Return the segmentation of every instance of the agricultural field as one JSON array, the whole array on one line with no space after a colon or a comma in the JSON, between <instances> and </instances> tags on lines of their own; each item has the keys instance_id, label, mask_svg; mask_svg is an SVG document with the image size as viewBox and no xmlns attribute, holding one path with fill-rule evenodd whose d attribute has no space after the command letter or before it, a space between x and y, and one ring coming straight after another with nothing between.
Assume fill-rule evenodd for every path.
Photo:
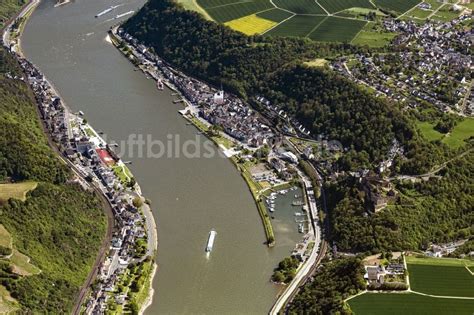
<instances>
[{"instance_id":1,"label":"agricultural field","mask_svg":"<svg viewBox=\"0 0 474 315\"><path fill-rule=\"evenodd\" d=\"M325 8L328 12L333 13L342 11L347 9L354 8L364 8L375 9L374 5L368 0L318 0L318 3Z\"/></svg>"},{"instance_id":2,"label":"agricultural field","mask_svg":"<svg viewBox=\"0 0 474 315\"><path fill-rule=\"evenodd\" d=\"M351 42L361 32L359 39L352 43L357 44L368 45L374 47L382 47L391 40L393 34L387 33L380 34L370 31L362 30L367 23L366 14L373 13L378 17L382 17L386 14L379 9L383 9L402 14L422 1L418 0L317 0L206 0L176 0L186 8L199 12L207 18L226 25L233 29L248 35L263 34L273 36L281 36L304 37L317 41L332 42Z\"/></svg>"},{"instance_id":3,"label":"agricultural field","mask_svg":"<svg viewBox=\"0 0 474 315\"><path fill-rule=\"evenodd\" d=\"M285 36L289 36L306 37L324 21L328 17L322 16L303 16L297 15L293 17L274 28L266 34L270 35Z\"/></svg>"},{"instance_id":4,"label":"agricultural field","mask_svg":"<svg viewBox=\"0 0 474 315\"><path fill-rule=\"evenodd\" d=\"M354 298L348 301L349 306L356 315L377 315L381 314L388 315L412 314L431 315L443 315L448 314L467 315L471 315L474 308L474 300L450 299L446 299L436 298L409 293L365 293Z\"/></svg>"},{"instance_id":5,"label":"agricultural field","mask_svg":"<svg viewBox=\"0 0 474 315\"><path fill-rule=\"evenodd\" d=\"M8 199L13 198L18 199L24 201L26 198L26 194L27 192L36 188L37 184L38 183L30 181L28 182L14 183L10 183L0 184L0 203L3 202L7 201Z\"/></svg>"},{"instance_id":6,"label":"agricultural field","mask_svg":"<svg viewBox=\"0 0 474 315\"><path fill-rule=\"evenodd\" d=\"M423 20L427 19L433 12L434 11L419 9L421 8L415 8L405 15L411 18Z\"/></svg>"},{"instance_id":7,"label":"agricultural field","mask_svg":"<svg viewBox=\"0 0 474 315\"><path fill-rule=\"evenodd\" d=\"M377 7L399 14L403 13L413 8L417 5L423 1L419 0L374 0L374 4L375 3Z\"/></svg>"},{"instance_id":8,"label":"agricultural field","mask_svg":"<svg viewBox=\"0 0 474 315\"><path fill-rule=\"evenodd\" d=\"M326 15L326 13L321 6L320 6L313 0L274 0L273 3L278 7L292 12L296 14L315 14Z\"/></svg>"},{"instance_id":9,"label":"agricultural field","mask_svg":"<svg viewBox=\"0 0 474 315\"><path fill-rule=\"evenodd\" d=\"M247 35L252 35L261 33L264 31L269 29L277 24L276 22L259 17L256 14L247 16L225 23L228 26Z\"/></svg>"},{"instance_id":10,"label":"agricultural field","mask_svg":"<svg viewBox=\"0 0 474 315\"><path fill-rule=\"evenodd\" d=\"M408 256L406 259L408 268L411 290L422 293L443 296L474 297L474 276L465 268L468 266L474 266L474 261L443 258L438 259L420 258L412 257Z\"/></svg>"},{"instance_id":11,"label":"agricultural field","mask_svg":"<svg viewBox=\"0 0 474 315\"><path fill-rule=\"evenodd\" d=\"M445 5L438 9L438 10L432 17L432 19L444 22L450 21L456 18L460 15L459 11L456 12L452 10L452 6L450 5Z\"/></svg>"},{"instance_id":12,"label":"agricultural field","mask_svg":"<svg viewBox=\"0 0 474 315\"><path fill-rule=\"evenodd\" d=\"M366 18L367 14L372 13L376 13L374 14L378 17L382 17L387 16L386 14L379 10L374 8L360 8L356 7L358 8L352 8L341 11L334 14L336 16L350 18L357 18L362 20L366 20Z\"/></svg>"},{"instance_id":13,"label":"agricultural field","mask_svg":"<svg viewBox=\"0 0 474 315\"><path fill-rule=\"evenodd\" d=\"M347 19L336 17L329 17L321 23L315 30L307 36L312 39L317 41L332 42L350 42L362 29L367 23L366 21L354 20Z\"/></svg>"},{"instance_id":14,"label":"agricultural field","mask_svg":"<svg viewBox=\"0 0 474 315\"><path fill-rule=\"evenodd\" d=\"M357 45L366 45L370 47L383 47L389 44L396 35L396 33L381 31L377 30L373 28L373 23L367 23L365 27L355 36L351 43Z\"/></svg>"},{"instance_id":15,"label":"agricultural field","mask_svg":"<svg viewBox=\"0 0 474 315\"><path fill-rule=\"evenodd\" d=\"M241 18L245 16L250 15L263 11L272 9L275 7L267 0L239 1L228 4L219 5L210 7L208 6L203 6L199 3L204 2L210 2L210 0L198 0L198 2L208 13L216 22L223 23L233 20ZM216 2L215 0L211 0L212 2ZM219 0L219 2L224 2L221 0Z\"/></svg>"},{"instance_id":16,"label":"agricultural field","mask_svg":"<svg viewBox=\"0 0 474 315\"><path fill-rule=\"evenodd\" d=\"M288 18L294 15L286 11L279 9L273 9L271 10L266 11L256 14L256 15L261 18L279 23Z\"/></svg>"}]
</instances>

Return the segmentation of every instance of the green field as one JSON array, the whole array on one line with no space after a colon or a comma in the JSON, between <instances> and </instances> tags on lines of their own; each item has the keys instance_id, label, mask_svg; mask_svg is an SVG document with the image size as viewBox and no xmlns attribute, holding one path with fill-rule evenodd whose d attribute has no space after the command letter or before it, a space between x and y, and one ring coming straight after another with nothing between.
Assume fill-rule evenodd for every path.
<instances>
[{"instance_id":1,"label":"green field","mask_svg":"<svg viewBox=\"0 0 474 315\"><path fill-rule=\"evenodd\" d=\"M221 6L207 8L203 6L212 18L219 23L223 23L249 15L274 8L272 4L267 0L252 0L254 1L239 2L235 2L232 4L221 5ZM201 0L200 0L198 1L199 5Z\"/></svg>"},{"instance_id":2,"label":"green field","mask_svg":"<svg viewBox=\"0 0 474 315\"><path fill-rule=\"evenodd\" d=\"M197 3L202 7L206 9L209 8L227 5L235 3L243 3L248 1L242 0L197 0Z\"/></svg>"},{"instance_id":3,"label":"green field","mask_svg":"<svg viewBox=\"0 0 474 315\"><path fill-rule=\"evenodd\" d=\"M433 12L428 10L424 10L419 8L416 8L412 10L406 15L412 18L418 19L422 19L423 20L429 17Z\"/></svg>"},{"instance_id":4,"label":"green field","mask_svg":"<svg viewBox=\"0 0 474 315\"><path fill-rule=\"evenodd\" d=\"M474 267L474 260L463 259L447 258L435 258L424 256L406 256L406 262L411 264L422 265L448 266L459 267L469 266Z\"/></svg>"},{"instance_id":5,"label":"green field","mask_svg":"<svg viewBox=\"0 0 474 315\"><path fill-rule=\"evenodd\" d=\"M9 260L13 268L13 272L20 275L25 276L29 276L31 275L40 273L41 271L40 269L30 263L30 258L27 256L14 249L11 257Z\"/></svg>"},{"instance_id":6,"label":"green field","mask_svg":"<svg viewBox=\"0 0 474 315\"><path fill-rule=\"evenodd\" d=\"M336 17L329 17L321 23L310 35L309 33L309 38L317 41L338 42L350 42L362 29L367 23L366 21L354 20L347 19Z\"/></svg>"},{"instance_id":7,"label":"green field","mask_svg":"<svg viewBox=\"0 0 474 315\"><path fill-rule=\"evenodd\" d=\"M212 19L208 13L200 6L198 4L196 0L177 0L177 2L181 4L184 8L188 10L197 12L199 13L208 20L212 20Z\"/></svg>"},{"instance_id":8,"label":"green field","mask_svg":"<svg viewBox=\"0 0 474 315\"><path fill-rule=\"evenodd\" d=\"M374 23L367 23L364 27L356 36L351 43L357 45L366 45L370 47L383 47L389 44L393 38L398 34L395 33L387 32L376 29Z\"/></svg>"},{"instance_id":9,"label":"green field","mask_svg":"<svg viewBox=\"0 0 474 315\"><path fill-rule=\"evenodd\" d=\"M408 270L410 278L410 286L413 291L434 295L448 296L474 297L474 278L464 266L448 266L412 264L408 263Z\"/></svg>"},{"instance_id":10,"label":"green field","mask_svg":"<svg viewBox=\"0 0 474 315\"><path fill-rule=\"evenodd\" d=\"M369 8L373 9L375 8L371 3L369 0L318 0L318 3L325 8L328 12L333 13L345 10L351 8Z\"/></svg>"},{"instance_id":11,"label":"green field","mask_svg":"<svg viewBox=\"0 0 474 315\"><path fill-rule=\"evenodd\" d=\"M458 148L464 145L466 140L474 136L474 118L466 118L460 122L454 127L452 131L443 138L442 142L453 148Z\"/></svg>"},{"instance_id":12,"label":"green field","mask_svg":"<svg viewBox=\"0 0 474 315\"><path fill-rule=\"evenodd\" d=\"M393 12L399 13L403 13L411 9L423 1L419 0L374 0L374 3L379 7L386 10Z\"/></svg>"},{"instance_id":13,"label":"green field","mask_svg":"<svg viewBox=\"0 0 474 315\"><path fill-rule=\"evenodd\" d=\"M265 34L271 35L284 36L294 36L303 37L307 36L328 17L322 16L303 16L297 15L277 26Z\"/></svg>"},{"instance_id":14,"label":"green field","mask_svg":"<svg viewBox=\"0 0 474 315\"><path fill-rule=\"evenodd\" d=\"M11 198L19 199L20 200L24 201L26 198L26 193L31 190L35 189L37 185L37 183L32 181L27 181L29 182L14 183L0 184L0 201L6 201Z\"/></svg>"},{"instance_id":15,"label":"green field","mask_svg":"<svg viewBox=\"0 0 474 315\"><path fill-rule=\"evenodd\" d=\"M434 129L434 125L429 122L417 122L417 126L420 130L422 135L429 141L433 141L438 140L443 138L444 134L441 133Z\"/></svg>"},{"instance_id":16,"label":"green field","mask_svg":"<svg viewBox=\"0 0 474 315\"><path fill-rule=\"evenodd\" d=\"M411 8L420 2L419 0L398 0L394 2L390 0L374 0L381 5L377 8L372 0L248 0L176 0L191 10L203 13L206 18L211 18L216 22L225 24L231 28L249 35L262 34L273 36L306 37L316 41L333 42L351 42L355 44L366 45L373 47L382 47L391 41L394 35L386 32L377 33L372 30L362 30L367 23L365 15L374 11L379 18L385 14L378 9L383 8L400 14ZM273 25L265 22L258 18L282 24ZM328 16L336 13L338 15Z\"/></svg>"},{"instance_id":17,"label":"green field","mask_svg":"<svg viewBox=\"0 0 474 315\"><path fill-rule=\"evenodd\" d=\"M326 15L326 12L313 0L274 0L273 3L278 7L292 12L298 14L317 14Z\"/></svg>"},{"instance_id":18,"label":"green field","mask_svg":"<svg viewBox=\"0 0 474 315\"><path fill-rule=\"evenodd\" d=\"M410 281L410 286L413 291L434 295L447 296L474 297L474 278L465 267L468 266L474 266L474 261L457 259L441 258L432 258L418 257L406 256Z\"/></svg>"},{"instance_id":19,"label":"green field","mask_svg":"<svg viewBox=\"0 0 474 315\"><path fill-rule=\"evenodd\" d=\"M279 9L270 9L272 10L265 11L257 14L257 16L267 20L270 20L278 23L292 16L292 14L286 11Z\"/></svg>"},{"instance_id":20,"label":"green field","mask_svg":"<svg viewBox=\"0 0 474 315\"><path fill-rule=\"evenodd\" d=\"M474 300L448 299L435 298L409 293L367 293L356 297L348 301L349 306L356 315L378 315L382 314L387 315L444 315L448 314L465 315L472 315L474 308Z\"/></svg>"},{"instance_id":21,"label":"green field","mask_svg":"<svg viewBox=\"0 0 474 315\"><path fill-rule=\"evenodd\" d=\"M436 14L432 16L433 19L438 20L444 22L450 21L458 17L460 13L461 12L455 12L451 10L452 6L450 5L445 5L439 9L436 13Z\"/></svg>"}]
</instances>

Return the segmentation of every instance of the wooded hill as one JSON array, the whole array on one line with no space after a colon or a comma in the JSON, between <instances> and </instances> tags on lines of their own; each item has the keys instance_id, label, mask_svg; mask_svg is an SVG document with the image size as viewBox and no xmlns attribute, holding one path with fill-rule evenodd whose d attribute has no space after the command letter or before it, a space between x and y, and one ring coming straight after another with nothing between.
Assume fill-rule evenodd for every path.
<instances>
[{"instance_id":1,"label":"wooded hill","mask_svg":"<svg viewBox=\"0 0 474 315\"><path fill-rule=\"evenodd\" d=\"M0 207L0 221L12 236L15 248L32 259L31 262L41 270L39 274L23 277L15 273L8 265L4 265L0 273L0 284L6 288L17 302L22 314L61 314L70 313L79 290L90 270L97 254L102 239L105 235L106 219L98 199L93 194L83 191L78 185L65 183L70 175L69 170L61 163L48 146L38 118L32 93L24 82L7 77L22 76L21 70L15 60L7 53L0 49L1 56L0 63L0 138L2 142L0 146L0 172L2 180L11 179L16 181L31 180L39 181L37 188L28 193L25 201L10 199Z\"/></svg>"},{"instance_id":2,"label":"wooded hill","mask_svg":"<svg viewBox=\"0 0 474 315\"><path fill-rule=\"evenodd\" d=\"M333 140L338 140L351 150L342 164L344 169L355 169L368 166L373 166L373 162L382 159L387 152L394 136L408 147L418 146L422 140L418 138L412 124L401 115L397 105L375 97L341 76L328 69L312 68L303 64L305 60L360 52L364 48L341 44L316 43L308 40L293 38L277 38L257 36L246 36L227 27L205 20L195 12L187 11L171 0L150 0L140 11L126 22L123 26L126 31L149 47L170 63L187 73L218 86L222 84L226 90L245 98L257 95L263 95L298 118L314 134L322 134ZM412 166L406 169L413 172L423 171Z\"/></svg>"}]
</instances>

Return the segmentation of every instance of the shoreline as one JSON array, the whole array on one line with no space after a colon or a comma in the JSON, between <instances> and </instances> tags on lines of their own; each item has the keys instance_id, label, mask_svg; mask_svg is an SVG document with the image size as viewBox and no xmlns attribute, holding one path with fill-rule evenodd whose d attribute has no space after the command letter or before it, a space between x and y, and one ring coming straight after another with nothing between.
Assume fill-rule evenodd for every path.
<instances>
[{"instance_id":1,"label":"shoreline","mask_svg":"<svg viewBox=\"0 0 474 315\"><path fill-rule=\"evenodd\" d=\"M148 307L152 305L154 293L155 291L152 286L154 277L155 277L158 268L158 264L154 262L153 263L153 270L151 274L149 279L150 285L149 293L143 304L141 306L138 312L139 315L143 315L145 311Z\"/></svg>"},{"instance_id":2,"label":"shoreline","mask_svg":"<svg viewBox=\"0 0 474 315\"><path fill-rule=\"evenodd\" d=\"M274 247L276 242L272 224L268 217L266 209L262 209L261 201L253 192L248 178L245 177L242 169L237 164L236 160L234 159L233 148L227 148L214 137L208 135L201 125L196 122L197 119L202 125L208 127L213 125L194 114L193 117L189 117L188 112L193 113L195 110L191 103L175 85L166 78L162 83L171 91L178 94L180 101L184 104L184 108L177 111L184 119L192 124L196 128L202 132L206 137L208 139L214 143L230 161L234 166L245 183L251 195L260 217L263 227L266 240L266 245L270 248ZM129 48L129 43L119 37L116 33L117 26L111 28L105 40L116 48L134 65L146 75L147 75L146 70L134 64L130 58L119 46L120 42L125 43ZM221 133L220 136L234 142L239 142L229 136ZM155 78L151 76L153 80Z\"/></svg>"},{"instance_id":3,"label":"shoreline","mask_svg":"<svg viewBox=\"0 0 474 315\"><path fill-rule=\"evenodd\" d=\"M149 289L144 303L139 306L139 314L141 314L152 304L154 291L153 286L153 280L159 267L155 259L158 246L157 225L150 207L147 203L143 205L142 210L146 225L150 225L151 229L145 228L148 240L152 239L153 245L153 252L146 255L143 258L151 257L152 261L152 266L153 270L149 278ZM28 60L25 56L21 48L21 36L30 17L42 0L33 0L21 9L18 15L7 24L3 30L2 39L4 47L9 48L4 45L11 44L11 27L16 20L20 18L23 19L19 25L15 40L16 45L11 45L17 48L17 52L13 49L11 50L23 59ZM48 84L52 92L61 98L66 117L72 116L77 117L67 105L52 83L44 76L44 81ZM146 198L142 195L141 188L137 182L133 188L133 190L144 202ZM91 129L102 143L107 144L103 138L95 131L91 125L87 123L86 126ZM88 277L92 274L96 275L92 277L97 279L99 269L95 266L92 266L92 269L89 273ZM82 178L71 164L67 163L74 175ZM81 310L85 301L83 300L77 309ZM104 192L102 192L100 197L108 200ZM64 158L57 150L56 151L60 159ZM90 292L90 287L88 284L87 291ZM68 124L72 121L69 119ZM129 173L134 177L132 172ZM66 4L70 1L61 4ZM55 4L54 8L58 7ZM102 255L99 251L101 257Z\"/></svg>"}]
</instances>

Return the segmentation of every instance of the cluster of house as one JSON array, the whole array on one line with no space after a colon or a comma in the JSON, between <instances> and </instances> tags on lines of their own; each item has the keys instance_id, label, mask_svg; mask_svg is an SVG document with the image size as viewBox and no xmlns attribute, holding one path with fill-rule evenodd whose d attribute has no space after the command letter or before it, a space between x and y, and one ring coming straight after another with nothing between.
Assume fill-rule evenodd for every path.
<instances>
[{"instance_id":1,"label":"cluster of house","mask_svg":"<svg viewBox=\"0 0 474 315\"><path fill-rule=\"evenodd\" d=\"M432 244L429 249L425 252L426 255L432 257L443 257L448 255L452 253L459 247L463 245L467 240L461 240L457 241L444 244Z\"/></svg>"},{"instance_id":2,"label":"cluster of house","mask_svg":"<svg viewBox=\"0 0 474 315\"><path fill-rule=\"evenodd\" d=\"M262 146L274 135L271 130L265 123L262 117L247 104L235 96L228 94L224 94L224 90L219 90L199 80L192 78L173 68L136 39L122 30L124 29L119 29L113 34L128 43L130 49L144 71L152 77L159 83L163 81L174 89L178 90L186 100L193 108L194 113L203 118L211 124L222 127L225 132L234 139L238 140L241 144L254 148Z\"/></svg>"},{"instance_id":3,"label":"cluster of house","mask_svg":"<svg viewBox=\"0 0 474 315\"><path fill-rule=\"evenodd\" d=\"M379 173L382 173L389 169L393 164L394 159L398 156L402 156L404 154L404 150L397 139L393 139L392 144L385 159L379 163L378 169Z\"/></svg>"},{"instance_id":4,"label":"cluster of house","mask_svg":"<svg viewBox=\"0 0 474 315\"><path fill-rule=\"evenodd\" d=\"M137 240L147 238L147 232L144 227L144 217L133 204L130 191L127 191L110 167L113 164L121 162L100 137L89 137L85 131L85 125L82 118L69 112L44 76L32 63L13 52L10 52L16 57L24 71L26 78L18 78L30 85L34 93L42 120L48 131L50 136L76 173L81 175L78 180L83 187L91 189L92 185L100 190L108 200L113 211L117 229L111 245L111 250L104 264L100 267L98 284L86 303L86 314L98 314L104 311L113 290L116 279L127 267L130 262L143 258L137 258L135 247ZM113 297L120 301L125 302L121 297Z\"/></svg>"},{"instance_id":5,"label":"cluster of house","mask_svg":"<svg viewBox=\"0 0 474 315\"><path fill-rule=\"evenodd\" d=\"M364 274L364 278L367 282L368 285L379 284L383 284L388 276L403 276L405 273L405 269L404 264L398 263L390 263L386 266L377 264L372 266L364 266L366 273Z\"/></svg>"},{"instance_id":6,"label":"cluster of house","mask_svg":"<svg viewBox=\"0 0 474 315\"><path fill-rule=\"evenodd\" d=\"M290 116L282 107L271 103L269 100L262 96L256 96L255 101L261 105L265 110L266 115L272 120L278 117L284 122L286 123L282 128L283 132L290 135L299 135L303 137L310 136L311 132L305 127L304 127L302 123L295 118Z\"/></svg>"},{"instance_id":7,"label":"cluster of house","mask_svg":"<svg viewBox=\"0 0 474 315\"><path fill-rule=\"evenodd\" d=\"M340 59L333 64L333 68L351 77L356 81L372 87L379 93L397 101L407 101L408 105L416 106L419 99L434 105L443 111L466 111L471 114L473 109L472 100L464 107L464 97L468 94L472 60L470 49L474 36L464 25L472 17L468 15L463 15L449 22L428 21L421 25L411 21L388 19L384 20L384 26L387 31L399 33L393 42L402 50L394 54L382 54L370 55L358 54L354 57L359 61L349 68L344 59Z\"/></svg>"}]
</instances>

